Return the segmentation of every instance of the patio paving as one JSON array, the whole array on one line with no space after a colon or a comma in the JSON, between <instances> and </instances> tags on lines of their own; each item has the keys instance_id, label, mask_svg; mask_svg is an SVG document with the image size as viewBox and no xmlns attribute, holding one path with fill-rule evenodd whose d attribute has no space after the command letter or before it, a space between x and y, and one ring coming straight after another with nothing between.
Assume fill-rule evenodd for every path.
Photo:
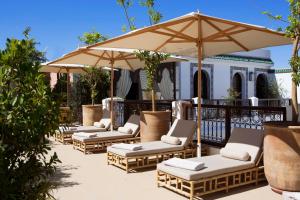
<instances>
[{"instance_id":1,"label":"patio paving","mask_svg":"<svg viewBox=\"0 0 300 200\"><path fill-rule=\"evenodd\" d=\"M101 199L108 200L152 200L154 199L158 200L162 199L167 200L187 200L187 198L164 188L157 188L155 178L156 171L154 169L145 171L127 174L126 172L116 167L107 165L105 153L84 155L83 153L73 149L71 145L63 145L52 140L53 146L53 151L55 151L62 162L59 166L56 174L55 179L60 185L53 193L54 197L59 200L97 200ZM211 195L204 196L203 199L208 200L218 199L221 200L251 200L255 199L278 200L284 199L281 196L271 191L267 183L262 183L257 186L252 185L240 188L230 190L230 193L221 192Z\"/></svg>"}]
</instances>

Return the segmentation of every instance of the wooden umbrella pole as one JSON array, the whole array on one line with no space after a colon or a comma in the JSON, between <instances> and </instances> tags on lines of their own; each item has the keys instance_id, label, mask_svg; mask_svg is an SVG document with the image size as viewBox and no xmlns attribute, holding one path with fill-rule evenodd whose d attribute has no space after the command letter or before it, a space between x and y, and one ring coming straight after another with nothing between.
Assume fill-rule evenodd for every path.
<instances>
[{"instance_id":1,"label":"wooden umbrella pole","mask_svg":"<svg viewBox=\"0 0 300 200\"><path fill-rule=\"evenodd\" d=\"M202 59L203 49L201 37L202 32L201 21L200 17L199 16L198 23L198 41L197 45L198 51L198 80L197 82L198 86L197 90L198 88L197 112L198 116L197 125L197 157L201 157L201 118L202 120L201 111L201 105L202 95L201 93L202 85L201 81L202 77Z\"/></svg>"},{"instance_id":2,"label":"wooden umbrella pole","mask_svg":"<svg viewBox=\"0 0 300 200\"><path fill-rule=\"evenodd\" d=\"M70 106L70 101L69 103L70 99L69 100L70 93L70 77L69 70L70 69L66 68L67 74L67 106Z\"/></svg>"},{"instance_id":3,"label":"wooden umbrella pole","mask_svg":"<svg viewBox=\"0 0 300 200\"><path fill-rule=\"evenodd\" d=\"M115 61L111 60L111 87L110 94L111 98L110 105L110 110L111 126L111 131L113 131L114 120L113 107L113 89L114 73L114 62Z\"/></svg>"}]
</instances>

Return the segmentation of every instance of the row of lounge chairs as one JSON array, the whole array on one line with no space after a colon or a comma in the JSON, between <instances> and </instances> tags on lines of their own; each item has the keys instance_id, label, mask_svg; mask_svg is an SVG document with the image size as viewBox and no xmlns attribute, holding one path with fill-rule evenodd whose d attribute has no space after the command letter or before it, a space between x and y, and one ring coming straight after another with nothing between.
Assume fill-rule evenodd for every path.
<instances>
[{"instance_id":1,"label":"row of lounge chairs","mask_svg":"<svg viewBox=\"0 0 300 200\"><path fill-rule=\"evenodd\" d=\"M222 149L220 154L195 158L195 148L192 141L196 126L193 121L176 119L165 137L172 141L158 141L139 143L139 115L132 115L124 126L126 130L131 130L130 133L121 133L118 131L97 131L96 133L88 132L87 136L75 133L72 137L73 143L73 147L84 152L90 151L107 150L107 160L108 164L116 166L129 172L142 168L157 166L157 176L156 178L158 187L164 187L188 197L192 200L196 196L200 196L219 191L227 191L232 188L248 184L256 184L260 181L265 179L263 170L262 157L263 132L260 130L237 128L233 129L227 145Z\"/></svg>"}]
</instances>

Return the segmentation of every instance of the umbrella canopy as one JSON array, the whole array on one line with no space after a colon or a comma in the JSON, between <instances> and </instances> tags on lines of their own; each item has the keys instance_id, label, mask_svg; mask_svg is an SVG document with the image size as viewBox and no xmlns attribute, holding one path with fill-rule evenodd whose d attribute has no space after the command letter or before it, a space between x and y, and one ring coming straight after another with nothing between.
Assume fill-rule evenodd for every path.
<instances>
[{"instance_id":1,"label":"umbrella canopy","mask_svg":"<svg viewBox=\"0 0 300 200\"><path fill-rule=\"evenodd\" d=\"M144 67L144 62L137 58L135 54L136 49L131 49L109 48L94 47L92 48L82 47L73 52L69 53L58 59L50 62L49 61L48 65L63 65L67 64L72 65L94 66L96 67L105 68L110 67L111 71L111 95L110 93L111 99L110 107L111 113L111 120L113 123L113 86L114 74L113 72L115 67L121 69L125 69L133 71ZM185 60L185 59L179 57L171 56L163 62L173 62ZM113 124L112 122L111 130L113 130Z\"/></svg>"},{"instance_id":2,"label":"umbrella canopy","mask_svg":"<svg viewBox=\"0 0 300 200\"><path fill-rule=\"evenodd\" d=\"M52 73L75 73L82 74L86 73L86 70L84 65L66 64L56 64L42 63L42 66L39 71L41 72Z\"/></svg>"},{"instance_id":3,"label":"umbrella canopy","mask_svg":"<svg viewBox=\"0 0 300 200\"><path fill-rule=\"evenodd\" d=\"M112 61L115 68L124 69L134 71L144 67L144 62L139 60L135 55L136 49L129 49L111 48L95 47L91 48L85 47L81 47L74 51L65 55L59 59L49 62L48 65L63 65L67 64L71 65L92 66L104 68L111 67ZM163 62L173 62L187 60L180 57L171 56Z\"/></svg>"},{"instance_id":4,"label":"umbrella canopy","mask_svg":"<svg viewBox=\"0 0 300 200\"><path fill-rule=\"evenodd\" d=\"M226 20L193 12L188 14L159 24L136 30L115 38L99 43L92 45L87 48L101 47L124 48L142 49L154 51L159 51L176 55L185 56L198 57L198 48L196 44L201 44L202 50L203 48L202 56L205 57L227 53L252 50L265 47L290 44L291 40L288 38L284 37L284 34L259 26Z\"/></svg>"},{"instance_id":5,"label":"umbrella canopy","mask_svg":"<svg viewBox=\"0 0 300 200\"><path fill-rule=\"evenodd\" d=\"M201 97L201 76L202 60L203 58L215 55L235 52L246 51L272 46L285 45L293 42L288 38L284 37L284 34L259 26L226 20L197 13L190 13L188 14L169 21L151 26L133 31L121 36L99 43L89 46L88 50L97 47L122 48L131 48L148 50L174 54L176 55L198 57L198 97ZM201 102L199 99L198 104L197 136L198 144L197 155L201 156Z\"/></svg>"}]
</instances>

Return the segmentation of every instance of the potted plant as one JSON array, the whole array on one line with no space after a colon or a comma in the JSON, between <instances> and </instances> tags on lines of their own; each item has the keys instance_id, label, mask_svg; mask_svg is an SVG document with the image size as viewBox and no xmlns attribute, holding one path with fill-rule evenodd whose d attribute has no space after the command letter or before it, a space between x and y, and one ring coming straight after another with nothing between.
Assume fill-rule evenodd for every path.
<instances>
[{"instance_id":1,"label":"potted plant","mask_svg":"<svg viewBox=\"0 0 300 200\"><path fill-rule=\"evenodd\" d=\"M170 56L167 54L163 54L155 52L145 51L139 51L135 53L140 60L145 62L145 68L147 80L147 89L151 92L152 110L150 111L141 111L140 132L142 142L160 140L161 136L167 133L169 129L171 113L170 111L156 111L155 102L155 83L158 66L161 62L161 61L165 60Z\"/></svg>"},{"instance_id":2,"label":"potted plant","mask_svg":"<svg viewBox=\"0 0 300 200\"><path fill-rule=\"evenodd\" d=\"M266 177L272 189L278 192L285 191L300 191L300 125L298 122L298 117L299 113L298 111L297 88L300 82L300 58L298 54L299 50L300 24L299 20L300 16L300 4L299 0L289 0L290 15L287 20L282 20L282 16L274 16L268 13L265 13L274 19L283 21L289 23L285 30L286 36L293 40L293 45L292 56L290 60L290 64L292 72L292 122L270 122L264 124L265 133L264 146L264 168Z\"/></svg>"},{"instance_id":3,"label":"potted plant","mask_svg":"<svg viewBox=\"0 0 300 200\"><path fill-rule=\"evenodd\" d=\"M88 126L93 125L94 122L99 121L102 117L102 105L100 104L95 104L95 100L98 94L97 87L97 85L101 82L102 70L98 68L94 67L90 67L86 69L86 75L85 73L82 77L81 75L81 81L86 83L90 90L91 99L92 103L91 105L82 105L82 114L83 124L84 126Z\"/></svg>"}]
</instances>

